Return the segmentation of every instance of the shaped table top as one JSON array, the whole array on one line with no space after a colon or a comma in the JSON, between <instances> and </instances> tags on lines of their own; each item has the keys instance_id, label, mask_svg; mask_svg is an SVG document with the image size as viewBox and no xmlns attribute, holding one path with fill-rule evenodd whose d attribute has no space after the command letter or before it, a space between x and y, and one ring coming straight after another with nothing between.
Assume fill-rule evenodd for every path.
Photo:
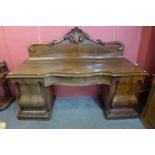
<instances>
[{"instance_id":1,"label":"shaped table top","mask_svg":"<svg viewBox=\"0 0 155 155\"><path fill-rule=\"evenodd\" d=\"M123 58L107 59L101 59L73 60L60 60L62 59L56 60L51 61L53 60L35 61L27 61L8 74L7 78L26 77L40 77L57 76L78 77L90 76L101 75L121 76L126 75L147 75L147 73L141 68L122 57Z\"/></svg>"}]
</instances>

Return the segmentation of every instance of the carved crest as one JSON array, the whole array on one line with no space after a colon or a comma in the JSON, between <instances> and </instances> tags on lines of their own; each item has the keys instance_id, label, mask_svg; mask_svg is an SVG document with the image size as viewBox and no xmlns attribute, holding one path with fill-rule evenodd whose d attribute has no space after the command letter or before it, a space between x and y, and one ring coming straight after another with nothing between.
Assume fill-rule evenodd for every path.
<instances>
[{"instance_id":1,"label":"carved crest","mask_svg":"<svg viewBox=\"0 0 155 155\"><path fill-rule=\"evenodd\" d=\"M32 44L33 45L29 46L29 50L31 57L42 57L43 55L47 57L50 56L50 57L53 55L57 56L64 55L68 55L68 57L76 55L81 56L79 55L84 55L86 58L86 55L90 55L89 56L94 54L96 57L100 57L104 56L107 57L107 55L110 56L114 56L123 55L124 45L123 43L118 41L106 42L102 42L100 39L96 40L91 39L88 34L83 31L77 27L72 28L67 34L65 34L62 40L55 40L49 43L45 44L46 43Z\"/></svg>"},{"instance_id":2,"label":"carved crest","mask_svg":"<svg viewBox=\"0 0 155 155\"><path fill-rule=\"evenodd\" d=\"M80 42L81 42L85 39L89 39L89 35L87 34L77 27L73 28L75 29L71 29L71 31L67 33L64 37L64 39L69 39L70 41L71 42L77 44Z\"/></svg>"}]
</instances>

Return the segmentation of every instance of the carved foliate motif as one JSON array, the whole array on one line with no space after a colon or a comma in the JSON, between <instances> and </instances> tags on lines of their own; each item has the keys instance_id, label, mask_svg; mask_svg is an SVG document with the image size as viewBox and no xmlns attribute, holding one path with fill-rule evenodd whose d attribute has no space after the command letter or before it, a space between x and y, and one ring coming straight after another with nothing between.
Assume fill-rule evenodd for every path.
<instances>
[{"instance_id":1,"label":"carved foliate motif","mask_svg":"<svg viewBox=\"0 0 155 155\"><path fill-rule=\"evenodd\" d=\"M87 34L77 27L73 28L75 29L71 29L71 31L67 33L64 37L64 39L69 39L70 42L77 44L80 42L81 42L85 39L89 39L89 35Z\"/></svg>"},{"instance_id":2,"label":"carved foliate motif","mask_svg":"<svg viewBox=\"0 0 155 155\"><path fill-rule=\"evenodd\" d=\"M94 40L86 33L77 27L74 27L74 28L64 35L63 39L59 40L53 40L53 41L46 44L45 43L33 44L28 48L31 57L41 57L46 55L46 57L50 55L51 58L52 54L53 53L57 53L57 52L63 55L61 56L64 56L63 52L65 55L69 52L74 53L79 53L78 51L85 54L85 55L93 53L94 51L98 52L96 54L96 56L104 56L104 52L106 56L108 52L110 57L116 55L114 56L122 55L124 50L124 44L121 42L117 41L107 42L103 42L102 40L98 39L99 40ZM77 50L73 50L74 47ZM68 54L67 58L69 56ZM101 52L102 50L102 54Z\"/></svg>"}]
</instances>

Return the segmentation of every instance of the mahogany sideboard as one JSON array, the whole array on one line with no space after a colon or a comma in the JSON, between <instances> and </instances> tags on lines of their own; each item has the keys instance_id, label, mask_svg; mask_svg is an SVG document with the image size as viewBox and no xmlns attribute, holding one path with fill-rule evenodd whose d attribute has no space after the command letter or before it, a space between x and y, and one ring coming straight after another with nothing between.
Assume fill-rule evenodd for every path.
<instances>
[{"instance_id":1,"label":"mahogany sideboard","mask_svg":"<svg viewBox=\"0 0 155 155\"><path fill-rule=\"evenodd\" d=\"M147 101L147 102L142 114L142 120L143 122L147 129L148 128L154 128L155 130L155 75L153 75L152 87L148 98Z\"/></svg>"},{"instance_id":2,"label":"mahogany sideboard","mask_svg":"<svg viewBox=\"0 0 155 155\"><path fill-rule=\"evenodd\" d=\"M9 88L8 82L6 78L7 73L8 75L8 70L7 66L5 62L0 62L0 86L2 86L4 91L4 97L0 97L0 111L4 110L5 109L14 101L15 97L13 97Z\"/></svg>"},{"instance_id":3,"label":"mahogany sideboard","mask_svg":"<svg viewBox=\"0 0 155 155\"><path fill-rule=\"evenodd\" d=\"M30 58L14 70L8 74L7 78L11 79L15 86L18 94L17 98L20 111L18 114L18 119L48 119L51 113L54 101L53 91L50 86L56 84L60 85L81 86L95 84L102 84L102 89L101 94L102 98L101 102L104 106L103 110L105 114L106 118L112 119L115 118L132 118L138 116L135 107L138 102L137 100L140 88L143 83L144 79L147 74L144 70L123 57L124 46L123 43L117 41L109 42L103 42L100 40L94 40L90 38L88 34L87 34L77 27L75 27L65 35L63 39L59 41L55 41L46 44L44 43L33 44L28 47Z\"/></svg>"}]
</instances>

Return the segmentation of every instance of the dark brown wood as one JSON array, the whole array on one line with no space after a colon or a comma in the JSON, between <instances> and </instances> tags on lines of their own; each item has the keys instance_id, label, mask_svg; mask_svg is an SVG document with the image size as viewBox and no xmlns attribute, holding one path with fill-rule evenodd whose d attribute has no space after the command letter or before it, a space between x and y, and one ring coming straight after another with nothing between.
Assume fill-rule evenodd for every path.
<instances>
[{"instance_id":1,"label":"dark brown wood","mask_svg":"<svg viewBox=\"0 0 155 155\"><path fill-rule=\"evenodd\" d=\"M144 76L138 75L140 76L135 75L137 76L127 76L113 77L112 79L112 83L108 89L104 84L103 88L102 93L104 104L104 110L107 118L129 118L136 117L137 115L137 113L135 109L136 105L137 105L139 92L141 86L144 80ZM107 93L108 92L110 93Z\"/></svg>"},{"instance_id":2,"label":"dark brown wood","mask_svg":"<svg viewBox=\"0 0 155 155\"><path fill-rule=\"evenodd\" d=\"M147 103L144 109L142 116L142 121L146 127L147 128L154 128L155 130L155 74L154 77L152 84L152 87L148 98Z\"/></svg>"},{"instance_id":3,"label":"dark brown wood","mask_svg":"<svg viewBox=\"0 0 155 155\"><path fill-rule=\"evenodd\" d=\"M0 111L4 110L5 109L10 106L10 104L14 101L15 97L13 97L9 88L8 82L6 78L5 78L8 72L8 70L5 62L1 63L0 64L0 85L2 85L4 92L4 97L0 97Z\"/></svg>"},{"instance_id":4,"label":"dark brown wood","mask_svg":"<svg viewBox=\"0 0 155 155\"><path fill-rule=\"evenodd\" d=\"M144 70L140 68L123 57L124 46L123 43L117 41L115 42L110 42L106 43L99 40L95 41L90 39L89 35L84 32L76 27L67 33L61 41L54 41L48 44L33 44L28 48L30 53L30 58L25 62L13 71L9 73L7 77L12 80L15 85L17 89L18 95L18 103L21 110L17 117L20 119L45 119L49 118L51 110L51 106L54 103L51 100L52 93L49 92L49 86L56 84L75 86L80 86L94 84L103 84L102 95L102 104L105 104L104 108L105 114L107 118L128 118L135 117L137 114L135 110L135 106L138 102L137 101L138 93L143 82L144 78L147 74Z\"/></svg>"},{"instance_id":5,"label":"dark brown wood","mask_svg":"<svg viewBox=\"0 0 155 155\"><path fill-rule=\"evenodd\" d=\"M90 39L89 35L85 33L81 30L76 27L75 28L65 35L63 40L59 41L52 41L51 43L47 44L41 44L43 43L37 44L33 44L28 48L30 55L30 60L35 60L32 58L38 58L45 59L43 58L62 59L81 59L79 60L83 59L88 58L88 59L93 58L109 58L118 56L122 56L123 54L124 47L123 43L119 42L103 42L100 40L95 41L91 39Z\"/></svg>"}]
</instances>

